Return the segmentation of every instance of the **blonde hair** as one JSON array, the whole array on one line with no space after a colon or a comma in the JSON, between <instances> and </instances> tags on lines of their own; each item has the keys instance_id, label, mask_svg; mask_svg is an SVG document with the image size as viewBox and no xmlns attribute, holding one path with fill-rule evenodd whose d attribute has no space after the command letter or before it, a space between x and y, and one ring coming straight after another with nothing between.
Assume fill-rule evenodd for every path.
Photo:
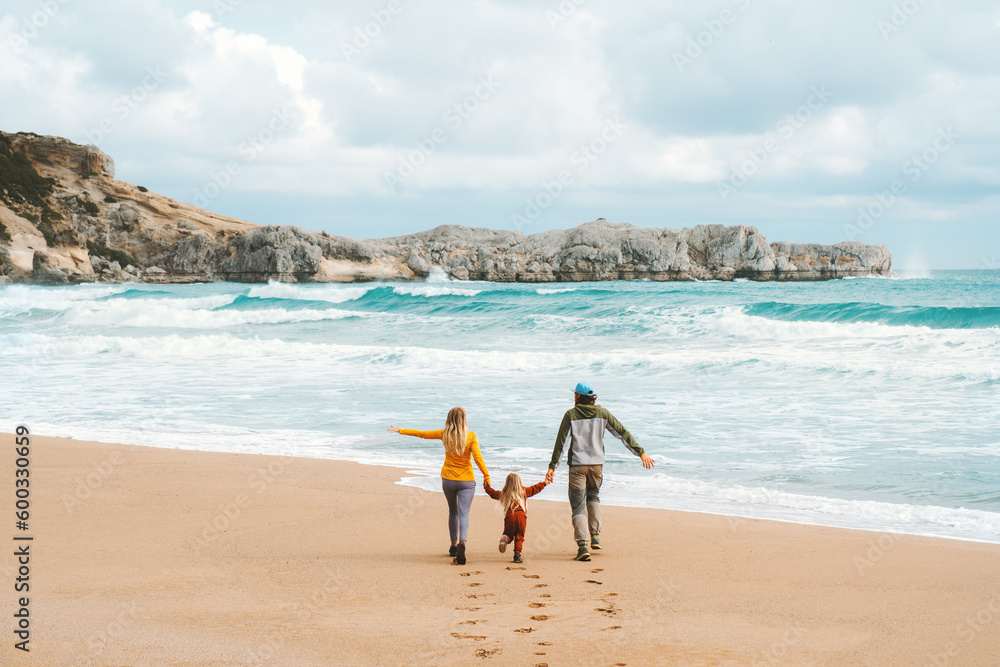
<instances>
[{"instance_id":1,"label":"blonde hair","mask_svg":"<svg viewBox=\"0 0 1000 667\"><path fill-rule=\"evenodd\" d=\"M456 456L460 456L465 453L467 448L469 439L466 414L464 409L460 407L454 407L449 412L446 419L445 427L443 431L442 440L447 453Z\"/></svg>"},{"instance_id":2,"label":"blonde hair","mask_svg":"<svg viewBox=\"0 0 1000 667\"><path fill-rule=\"evenodd\" d=\"M526 493L521 479L517 473L510 473L507 477L503 488L498 499L501 507L505 513L510 511L516 504L526 511Z\"/></svg>"}]
</instances>

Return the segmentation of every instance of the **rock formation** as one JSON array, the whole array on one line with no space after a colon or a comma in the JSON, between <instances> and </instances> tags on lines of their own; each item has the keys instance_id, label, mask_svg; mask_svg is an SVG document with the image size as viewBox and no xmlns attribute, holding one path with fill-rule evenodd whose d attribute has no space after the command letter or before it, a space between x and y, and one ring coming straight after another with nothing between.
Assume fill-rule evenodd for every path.
<instances>
[{"instance_id":1,"label":"rock formation","mask_svg":"<svg viewBox=\"0 0 1000 667\"><path fill-rule=\"evenodd\" d=\"M66 283L96 281L194 282L199 281L325 281L422 280L437 266L454 279L531 282L619 280L783 280L806 281L889 274L892 262L887 247L853 243L831 245L771 243L753 226L701 225L685 229L643 228L599 220L568 229L533 234L447 225L417 234L372 240L337 237L285 225L260 226L207 212L114 179L114 161L94 146L79 146L61 138L0 133L0 282Z\"/></svg>"}]
</instances>

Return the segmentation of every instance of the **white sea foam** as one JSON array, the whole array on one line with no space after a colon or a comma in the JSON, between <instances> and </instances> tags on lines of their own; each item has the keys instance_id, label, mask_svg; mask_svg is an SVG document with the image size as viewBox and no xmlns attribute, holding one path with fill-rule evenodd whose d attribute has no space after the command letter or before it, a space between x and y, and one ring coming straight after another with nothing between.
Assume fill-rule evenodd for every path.
<instances>
[{"instance_id":1,"label":"white sea foam","mask_svg":"<svg viewBox=\"0 0 1000 667\"><path fill-rule=\"evenodd\" d=\"M575 287L570 287L568 288L538 288L534 291L540 295L548 295L566 293L578 291L581 288Z\"/></svg>"},{"instance_id":2,"label":"white sea foam","mask_svg":"<svg viewBox=\"0 0 1000 667\"><path fill-rule=\"evenodd\" d=\"M850 348L813 346L801 348L795 346L752 343L724 349L689 346L667 346L652 350L642 347L572 351L556 349L512 352L500 349L446 349L419 346L359 345L260 339L227 334L131 336L51 336L40 334L12 334L0 337L0 356L62 355L84 357L91 354L108 353L150 359L221 357L262 359L290 357L323 365L343 364L378 365L387 373L394 367L404 371L474 368L482 371L562 373L566 368L658 372L734 368L750 363L777 369L823 370L832 368L844 372L878 372L897 377L950 378L960 375L973 382L991 381L1000 378L1000 362L996 361L995 342L991 358L984 360L976 347L954 347L946 341L927 342L926 355L915 357L923 349L895 341L879 346ZM175 328L200 325L210 329L241 324L331 320L353 315L342 311L198 311L162 314L152 309L147 326L168 327L173 319ZM127 326L146 326L142 314L135 314Z\"/></svg>"},{"instance_id":3,"label":"white sea foam","mask_svg":"<svg viewBox=\"0 0 1000 667\"><path fill-rule=\"evenodd\" d=\"M250 288L247 296L251 297L314 301L325 301L336 304L349 302L361 298L370 291L383 286L377 283L366 284L362 286L328 284L304 285L272 281L265 285L260 285Z\"/></svg>"},{"instance_id":4,"label":"white sea foam","mask_svg":"<svg viewBox=\"0 0 1000 667\"><path fill-rule=\"evenodd\" d=\"M734 530L739 528L738 518L754 518L855 529L1000 543L1000 514L975 510L841 499L789 493L768 489L702 482L656 474L653 479L642 480L605 472L601 498L603 504L633 507L644 507L703 513L734 517ZM440 490L433 476L402 478L399 484L430 490ZM566 497L565 477L557 474L556 484L537 500L562 500ZM540 469L518 467L527 484L544 473ZM490 471L498 479L512 468L497 466ZM418 471L428 475L432 472L425 468Z\"/></svg>"},{"instance_id":5,"label":"white sea foam","mask_svg":"<svg viewBox=\"0 0 1000 667\"><path fill-rule=\"evenodd\" d=\"M404 286L398 286L393 288L393 292L398 295L404 295L428 297L447 296L465 296L469 297L479 295L482 290L467 289L451 287L443 287L436 284L422 284L424 285Z\"/></svg>"},{"instance_id":6,"label":"white sea foam","mask_svg":"<svg viewBox=\"0 0 1000 667\"><path fill-rule=\"evenodd\" d=\"M226 310L215 310L232 302L234 297L221 296L187 300L161 299L154 300L134 299L103 302L97 307L91 306L73 309L65 316L68 323L86 326L100 326L113 325L124 327L171 329L198 329L211 330L244 325L310 322L339 319L357 314L335 309L299 309L289 310L278 308L251 310L230 309Z\"/></svg>"},{"instance_id":7,"label":"white sea foam","mask_svg":"<svg viewBox=\"0 0 1000 667\"><path fill-rule=\"evenodd\" d=\"M0 287L0 313L7 315L33 310L63 311L74 307L83 302L93 301L127 291L136 286L128 284L107 285L89 284L70 287L45 287L18 285Z\"/></svg>"}]
</instances>

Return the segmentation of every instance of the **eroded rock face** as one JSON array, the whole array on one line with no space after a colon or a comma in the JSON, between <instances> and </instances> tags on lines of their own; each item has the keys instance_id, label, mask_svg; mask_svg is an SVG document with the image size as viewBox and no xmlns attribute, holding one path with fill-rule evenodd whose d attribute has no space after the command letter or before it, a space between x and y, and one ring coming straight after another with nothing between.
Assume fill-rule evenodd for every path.
<instances>
[{"instance_id":1,"label":"eroded rock face","mask_svg":"<svg viewBox=\"0 0 1000 667\"><path fill-rule=\"evenodd\" d=\"M325 281L422 280L437 268L454 279L511 282L603 281L608 280L823 280L851 276L888 275L892 259L886 247L852 243L831 245L771 243L753 226L704 225L682 229L638 227L599 220L566 230L553 230L525 236L522 232L446 225L417 234L370 240L331 236L285 225L260 226L225 218L114 180L114 161L94 146L79 146L62 138L0 132L0 140L13 150L23 152L54 187L41 200L0 209L13 233L12 242L0 242L0 280L60 283L93 280L142 280L151 282L234 281Z\"/></svg>"},{"instance_id":2,"label":"eroded rock face","mask_svg":"<svg viewBox=\"0 0 1000 667\"><path fill-rule=\"evenodd\" d=\"M221 264L220 271L229 280L248 282L272 280L295 281L307 280L318 272L323 256L323 249L319 242L319 235L297 227L269 225L243 234L236 239L232 245L233 255Z\"/></svg>"},{"instance_id":3,"label":"eroded rock face","mask_svg":"<svg viewBox=\"0 0 1000 667\"><path fill-rule=\"evenodd\" d=\"M50 136L40 136L29 134L10 134L12 149L23 151L34 162L57 164L77 165L80 173L84 175L105 175L113 179L115 173L115 164L113 159L94 145L82 146L63 138Z\"/></svg>"},{"instance_id":4,"label":"eroded rock face","mask_svg":"<svg viewBox=\"0 0 1000 667\"><path fill-rule=\"evenodd\" d=\"M412 276L403 275L399 278L422 277L437 265L453 278L509 282L597 281L639 279L662 280L732 280L739 277L757 280L819 280L855 275L888 275L892 259L885 247L853 243L830 246L794 244L771 244L755 227L708 225L678 230L667 228L643 228L597 220L569 230L556 230L527 236L514 232L446 226L415 235L373 241L376 252L401 257Z\"/></svg>"}]
</instances>

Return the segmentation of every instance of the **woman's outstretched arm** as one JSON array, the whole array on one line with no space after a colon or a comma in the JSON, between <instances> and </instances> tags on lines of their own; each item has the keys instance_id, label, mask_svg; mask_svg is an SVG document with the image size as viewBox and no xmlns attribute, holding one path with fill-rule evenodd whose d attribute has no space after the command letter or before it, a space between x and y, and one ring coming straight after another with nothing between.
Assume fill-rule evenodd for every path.
<instances>
[{"instance_id":1,"label":"woman's outstretched arm","mask_svg":"<svg viewBox=\"0 0 1000 667\"><path fill-rule=\"evenodd\" d=\"M408 429L391 426L387 430L387 431L409 436L418 437L425 439L441 439L443 434L443 430L427 431L421 431L412 429Z\"/></svg>"}]
</instances>

